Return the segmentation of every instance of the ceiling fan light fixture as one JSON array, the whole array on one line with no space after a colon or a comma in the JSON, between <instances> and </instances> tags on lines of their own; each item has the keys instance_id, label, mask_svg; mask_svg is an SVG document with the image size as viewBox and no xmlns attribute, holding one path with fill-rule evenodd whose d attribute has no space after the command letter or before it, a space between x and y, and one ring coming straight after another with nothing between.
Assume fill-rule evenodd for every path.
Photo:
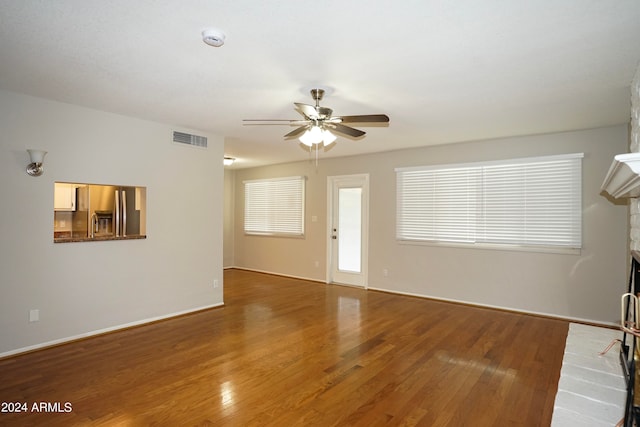
<instances>
[{"instance_id":1,"label":"ceiling fan light fixture","mask_svg":"<svg viewBox=\"0 0 640 427\"><path fill-rule=\"evenodd\" d=\"M330 131L319 126L314 125L303 134L299 139L304 145L311 147L314 145L321 144L326 147L330 145L336 141L337 137Z\"/></svg>"},{"instance_id":2,"label":"ceiling fan light fixture","mask_svg":"<svg viewBox=\"0 0 640 427\"><path fill-rule=\"evenodd\" d=\"M323 138L323 142L325 147L330 145L334 143L335 142L337 138L333 133L326 129L325 128L322 132Z\"/></svg>"},{"instance_id":3,"label":"ceiling fan light fixture","mask_svg":"<svg viewBox=\"0 0 640 427\"><path fill-rule=\"evenodd\" d=\"M308 130L304 132L304 134L299 137L299 141L303 144L310 147L313 145L312 139L310 135L310 131Z\"/></svg>"},{"instance_id":4,"label":"ceiling fan light fixture","mask_svg":"<svg viewBox=\"0 0 640 427\"><path fill-rule=\"evenodd\" d=\"M323 141L323 131L319 126L315 125L310 128L311 129L306 130L304 134L299 138L300 142L310 147L315 144L317 144Z\"/></svg>"}]
</instances>

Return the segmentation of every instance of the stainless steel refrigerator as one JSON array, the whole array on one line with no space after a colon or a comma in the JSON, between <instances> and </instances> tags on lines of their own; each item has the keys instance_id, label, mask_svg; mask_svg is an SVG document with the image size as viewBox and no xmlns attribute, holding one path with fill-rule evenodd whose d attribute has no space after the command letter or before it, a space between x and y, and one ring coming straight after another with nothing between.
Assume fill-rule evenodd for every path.
<instances>
[{"instance_id":1,"label":"stainless steel refrigerator","mask_svg":"<svg viewBox=\"0 0 640 427\"><path fill-rule=\"evenodd\" d=\"M88 237L107 236L124 237L128 235L140 235L140 211L136 209L136 187L101 185L89 185L89 233Z\"/></svg>"}]
</instances>

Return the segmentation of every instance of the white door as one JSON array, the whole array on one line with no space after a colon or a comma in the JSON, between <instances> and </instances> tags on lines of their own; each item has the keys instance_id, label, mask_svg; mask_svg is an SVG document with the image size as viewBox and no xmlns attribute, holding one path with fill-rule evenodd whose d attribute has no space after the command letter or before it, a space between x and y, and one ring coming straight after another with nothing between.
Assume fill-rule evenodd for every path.
<instances>
[{"instance_id":1,"label":"white door","mask_svg":"<svg viewBox=\"0 0 640 427\"><path fill-rule=\"evenodd\" d=\"M369 174L328 177L328 223L329 227L328 234L329 241L328 248L328 282L367 287L368 221Z\"/></svg>"}]
</instances>

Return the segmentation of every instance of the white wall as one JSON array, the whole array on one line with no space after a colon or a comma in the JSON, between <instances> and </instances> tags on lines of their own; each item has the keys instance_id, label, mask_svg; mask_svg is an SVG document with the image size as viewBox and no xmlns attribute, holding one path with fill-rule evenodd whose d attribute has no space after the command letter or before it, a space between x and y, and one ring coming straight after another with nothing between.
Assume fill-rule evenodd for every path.
<instances>
[{"instance_id":1,"label":"white wall","mask_svg":"<svg viewBox=\"0 0 640 427\"><path fill-rule=\"evenodd\" d=\"M2 202L0 210L0 356L6 355L75 337L193 310L222 304L223 138L218 136L32 97L0 91L0 183ZM131 185L147 187L147 240L53 244L53 197L54 181ZM44 176L34 178L26 174L25 168L28 162L27 147L47 150ZM171 142L173 129L209 137L207 150ZM30 309L40 310L40 322L28 322ZM213 279L220 280L220 287L213 289Z\"/></svg>"},{"instance_id":2,"label":"white wall","mask_svg":"<svg viewBox=\"0 0 640 427\"><path fill-rule=\"evenodd\" d=\"M234 264L239 267L324 281L326 268L326 188L327 176L370 173L370 190L369 287L390 291L611 324L619 318L619 299L626 286L628 254L627 247L627 206L613 204L600 194L600 186L615 154L628 151L627 125L546 135L519 137L436 146L333 159L321 158L317 169L312 162L301 162L235 171L235 219ZM583 249L580 255L574 255L410 245L398 243L395 239L395 167L456 163L569 153L584 152L583 169ZM306 192L306 237L302 239L275 238L259 236L245 236L242 231L243 217L243 180L305 174L308 178ZM318 222L312 224L310 216L318 216ZM388 276L383 276L383 269L389 270ZM320 261L319 268L314 265L315 260Z\"/></svg>"}]
</instances>

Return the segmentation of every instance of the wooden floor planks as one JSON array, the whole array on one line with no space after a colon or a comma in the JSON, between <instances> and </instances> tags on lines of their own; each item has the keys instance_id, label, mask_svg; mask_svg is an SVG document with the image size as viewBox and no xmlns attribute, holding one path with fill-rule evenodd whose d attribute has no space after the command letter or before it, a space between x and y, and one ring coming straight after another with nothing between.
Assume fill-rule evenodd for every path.
<instances>
[{"instance_id":1,"label":"wooden floor planks","mask_svg":"<svg viewBox=\"0 0 640 427\"><path fill-rule=\"evenodd\" d=\"M243 426L248 425L303 426L546 426L550 423L569 322L313 282L237 270L225 271L225 306L215 309L0 360L0 402L70 402L71 413L0 413L0 425L197 426Z\"/></svg>"}]
</instances>

